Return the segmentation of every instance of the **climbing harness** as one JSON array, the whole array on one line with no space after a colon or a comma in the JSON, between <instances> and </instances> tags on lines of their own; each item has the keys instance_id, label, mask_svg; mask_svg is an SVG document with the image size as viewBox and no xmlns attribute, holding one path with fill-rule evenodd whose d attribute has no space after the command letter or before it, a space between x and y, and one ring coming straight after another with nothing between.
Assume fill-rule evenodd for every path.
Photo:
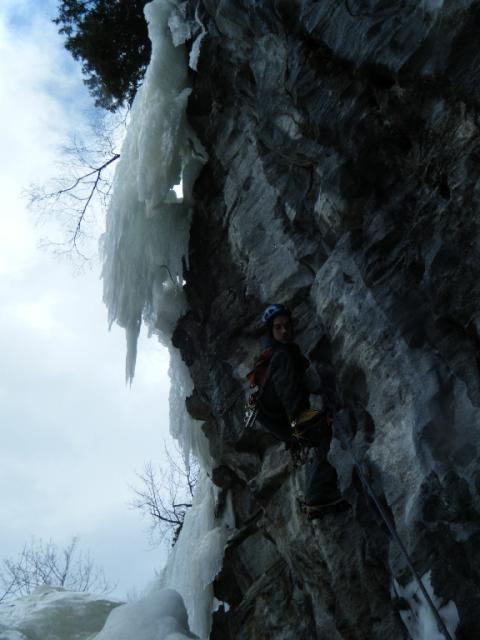
<instances>
[{"instance_id":1,"label":"climbing harness","mask_svg":"<svg viewBox=\"0 0 480 640\"><path fill-rule=\"evenodd\" d=\"M291 422L292 432L292 444L290 448L294 468L298 468L302 466L307 462L311 449L316 447L311 442L309 438L309 433L314 429L322 428L317 422L313 425L309 424L312 418L316 418L321 419L324 423L330 427L333 421L332 414L328 411L320 412L316 410L308 409L303 413L307 414L307 420L303 423L295 420Z\"/></svg>"},{"instance_id":2,"label":"climbing harness","mask_svg":"<svg viewBox=\"0 0 480 640\"><path fill-rule=\"evenodd\" d=\"M392 538L395 542L400 550L412 574L418 585L420 590L436 621L440 631L447 640L453 640L438 610L424 586L421 578L414 566L404 544L397 533L384 508L379 501L365 475L363 471L360 463L356 457L349 440L344 431L338 416L335 416L334 421L335 430L340 436L343 445L345 446L351 457L363 487L373 502L388 530Z\"/></svg>"}]
</instances>

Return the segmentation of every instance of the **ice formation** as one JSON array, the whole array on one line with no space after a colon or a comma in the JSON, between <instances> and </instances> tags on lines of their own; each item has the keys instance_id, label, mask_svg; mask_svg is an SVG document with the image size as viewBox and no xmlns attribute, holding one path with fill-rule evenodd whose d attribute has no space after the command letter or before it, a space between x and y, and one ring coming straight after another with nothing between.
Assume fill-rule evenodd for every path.
<instances>
[{"instance_id":1,"label":"ice formation","mask_svg":"<svg viewBox=\"0 0 480 640\"><path fill-rule=\"evenodd\" d=\"M414 579L404 587L401 587L397 581L394 581L394 590L397 595L405 599L410 609L399 612L403 621L408 630L412 640L444 640L445 636L439 629L437 623L431 610L427 603L419 591L416 581ZM451 636L455 639L455 630L459 622L459 617L457 608L454 602L450 601L446 604L442 606L440 599L434 594L429 571L421 578L427 592L435 605Z\"/></svg>"},{"instance_id":2,"label":"ice formation","mask_svg":"<svg viewBox=\"0 0 480 640\"><path fill-rule=\"evenodd\" d=\"M156 0L145 7L152 44L152 57L145 78L132 107L131 119L115 175L112 198L107 217L107 230L102 241L104 257L104 300L108 308L110 325L115 322L126 329L127 343L126 376L131 381L134 375L137 340L143 317L151 333L155 333L171 352L170 424L172 433L179 441L188 460L189 451L208 462L203 434L184 413L184 402L192 387L188 370L169 341L178 319L187 308L183 288L183 264L188 254L192 185L206 157L202 146L187 124L185 110L190 91L187 80L187 60L185 47L180 44L174 45L168 23L173 24L178 32L181 17L173 0ZM183 198L177 197L175 187L182 183Z\"/></svg>"},{"instance_id":3,"label":"ice formation","mask_svg":"<svg viewBox=\"0 0 480 640\"><path fill-rule=\"evenodd\" d=\"M91 640L92 636L101 629L109 613L120 603L82 593L67 591L63 589L45 586L37 588L32 594L8 603L0 604L0 640Z\"/></svg>"},{"instance_id":4,"label":"ice formation","mask_svg":"<svg viewBox=\"0 0 480 640\"><path fill-rule=\"evenodd\" d=\"M127 603L115 609L109 617L103 630L96 636L95 640L180 640L199 637L190 632L187 614L182 597L175 591L171 589L162 589L157 587L152 589L148 595L137 602Z\"/></svg>"},{"instance_id":5,"label":"ice formation","mask_svg":"<svg viewBox=\"0 0 480 640\"><path fill-rule=\"evenodd\" d=\"M181 446L187 461L191 451L200 461L205 471L197 488L193 507L188 513L181 533L160 582L162 587L174 588L185 601L191 628L203 638L208 637L213 600L212 582L221 565L228 529L228 515L219 523L214 519L215 488L206 474L210 460L205 438L198 424L185 411L185 399L194 390L190 375L178 351L171 346L170 339L177 321L187 308L183 288L183 267L188 251L192 185L205 157L203 149L186 122L185 110L189 93L186 52L182 44L189 35L189 26L183 24L181 11L174 0L156 0L145 7L152 44L152 58L142 87L134 100L130 123L115 176L113 194L107 218L107 229L104 239L104 299L109 310L109 323L117 322L127 330L127 379L131 380L134 374L137 339L142 319L170 350L170 430ZM144 599L121 608L110 617L98 640L120 640L125 637L146 640L168 637L191 637L183 615L170 614L168 624L158 617L159 601L174 608L172 590L160 592L158 583ZM183 198L177 197L174 187L182 183Z\"/></svg>"},{"instance_id":6,"label":"ice formation","mask_svg":"<svg viewBox=\"0 0 480 640\"><path fill-rule=\"evenodd\" d=\"M131 120L115 175L112 198L107 217L107 231L103 239L104 265L104 300L108 308L110 323L116 322L127 331L127 378L131 380L134 373L137 337L143 317L152 330L167 344L176 322L185 309L182 272L188 246L191 194L193 182L204 160L204 150L186 122L185 109L190 91L187 81L187 62L185 48L181 45L174 47L167 22L177 4L172 0L156 0L145 7L152 44L152 57L143 84L132 106ZM183 182L183 198L179 200L173 188Z\"/></svg>"},{"instance_id":7,"label":"ice formation","mask_svg":"<svg viewBox=\"0 0 480 640\"><path fill-rule=\"evenodd\" d=\"M30 595L12 602L0 605L0 640L94 640L180 640L199 637L190 631L186 609L182 598L176 591L156 585L147 596L136 602L125 604L110 601L83 593L77 593L51 587L40 587Z\"/></svg>"},{"instance_id":8,"label":"ice formation","mask_svg":"<svg viewBox=\"0 0 480 640\"><path fill-rule=\"evenodd\" d=\"M212 583L222 564L225 542L233 524L231 513L228 508L220 523L215 523L214 513L215 505L216 489L205 473L197 485L193 507L187 514L181 533L162 576L162 583L179 591L183 596L187 603L192 603L189 607L189 619L192 629L203 638L208 638L210 627L212 606L214 601Z\"/></svg>"}]
</instances>

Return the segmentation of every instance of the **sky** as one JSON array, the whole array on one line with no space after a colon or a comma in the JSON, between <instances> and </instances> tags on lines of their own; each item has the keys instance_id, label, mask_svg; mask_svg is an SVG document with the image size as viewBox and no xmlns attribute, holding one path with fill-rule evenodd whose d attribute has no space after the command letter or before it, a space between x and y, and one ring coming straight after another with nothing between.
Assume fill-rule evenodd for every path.
<instances>
[{"instance_id":1,"label":"sky","mask_svg":"<svg viewBox=\"0 0 480 640\"><path fill-rule=\"evenodd\" d=\"M99 261L94 258L80 274L75 263L60 259L38 245L42 237L61 237L62 229L55 219L48 219L41 226L28 208L24 192L32 183L46 183L55 173L62 146L87 124L92 115L91 101L82 83L79 65L72 61L50 19L56 14L54 0L0 0L0 372L0 559L13 556L33 537L66 545L74 535L117 588L113 594L122 598L133 591L140 592L165 561L165 548L150 549L146 522L129 505L137 474L148 460L160 461L168 434L168 352L153 338L141 338L135 379L131 388L125 385L125 337L119 326L108 330L107 311L103 304Z\"/></svg>"}]
</instances>

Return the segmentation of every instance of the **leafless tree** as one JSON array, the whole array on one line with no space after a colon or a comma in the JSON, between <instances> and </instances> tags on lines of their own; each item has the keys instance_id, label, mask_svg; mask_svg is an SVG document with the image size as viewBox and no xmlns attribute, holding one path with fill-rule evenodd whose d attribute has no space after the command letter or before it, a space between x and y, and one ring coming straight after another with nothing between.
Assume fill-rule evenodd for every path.
<instances>
[{"instance_id":1,"label":"leafless tree","mask_svg":"<svg viewBox=\"0 0 480 640\"><path fill-rule=\"evenodd\" d=\"M78 540L75 536L68 545L60 549L51 539L47 542L34 539L25 545L21 551L16 557L3 560L0 565L0 602L6 601L32 593L38 586L47 585L82 592L108 593L113 587L107 580L102 569L94 565L89 555L78 550Z\"/></svg>"},{"instance_id":2,"label":"leafless tree","mask_svg":"<svg viewBox=\"0 0 480 640\"><path fill-rule=\"evenodd\" d=\"M62 234L59 240L55 240L51 237L42 240L39 246L51 250L57 255L78 257L81 262L88 261L91 256L86 254L86 248L90 240L97 241L98 233L95 229L97 220L103 216L107 208L111 193L113 168L120 155L118 151L126 128L127 113L113 115L107 114L100 118L88 133L81 137L76 137L61 149L55 176L46 184L33 184L26 192L29 208L35 212L40 222L48 222L53 219L61 224Z\"/></svg>"},{"instance_id":3,"label":"leafless tree","mask_svg":"<svg viewBox=\"0 0 480 640\"><path fill-rule=\"evenodd\" d=\"M179 451L175 449L175 456L165 447L166 464L162 467L155 469L150 461L146 463L142 473L136 474L140 481L140 486L132 488L134 498L131 503L132 508L138 509L149 521L149 529L150 541L153 546L158 545L162 540L167 539L174 545L181 531L186 513L192 505L192 500L199 473L199 466L197 461L191 456L187 464L183 464L183 459Z\"/></svg>"}]
</instances>

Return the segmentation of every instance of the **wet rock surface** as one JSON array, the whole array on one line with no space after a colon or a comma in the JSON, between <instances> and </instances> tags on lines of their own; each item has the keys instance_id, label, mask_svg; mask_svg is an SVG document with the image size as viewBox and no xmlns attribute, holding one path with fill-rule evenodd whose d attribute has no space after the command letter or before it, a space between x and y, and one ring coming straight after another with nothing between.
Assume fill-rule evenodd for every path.
<instances>
[{"instance_id":1,"label":"wet rock surface","mask_svg":"<svg viewBox=\"0 0 480 640\"><path fill-rule=\"evenodd\" d=\"M338 0L310 1L188 0L186 9L205 29L189 104L189 120L210 156L196 184L186 289L191 309L180 321L174 336L196 384L188 409L203 420L215 466L214 481L231 496L237 525L216 582L217 597L226 604L215 613L211 638L260 639L320 638L366 640L408 637L392 593L393 578L405 585L411 578L405 563L363 491L340 433L333 441L330 457L338 469L343 493L353 508L348 512L310 523L297 502L305 485L305 466L295 466L284 446L257 425L249 434L243 430L244 378L259 347L258 318L267 302L285 302L296 317L296 339L323 381L326 400L352 410L348 439L421 575L430 571L435 596L455 603L460 617L456 640L479 637L480 514L478 457L480 389L479 241L480 157L478 111L480 79L480 54L474 36L480 26L477 2Z\"/></svg>"}]
</instances>

